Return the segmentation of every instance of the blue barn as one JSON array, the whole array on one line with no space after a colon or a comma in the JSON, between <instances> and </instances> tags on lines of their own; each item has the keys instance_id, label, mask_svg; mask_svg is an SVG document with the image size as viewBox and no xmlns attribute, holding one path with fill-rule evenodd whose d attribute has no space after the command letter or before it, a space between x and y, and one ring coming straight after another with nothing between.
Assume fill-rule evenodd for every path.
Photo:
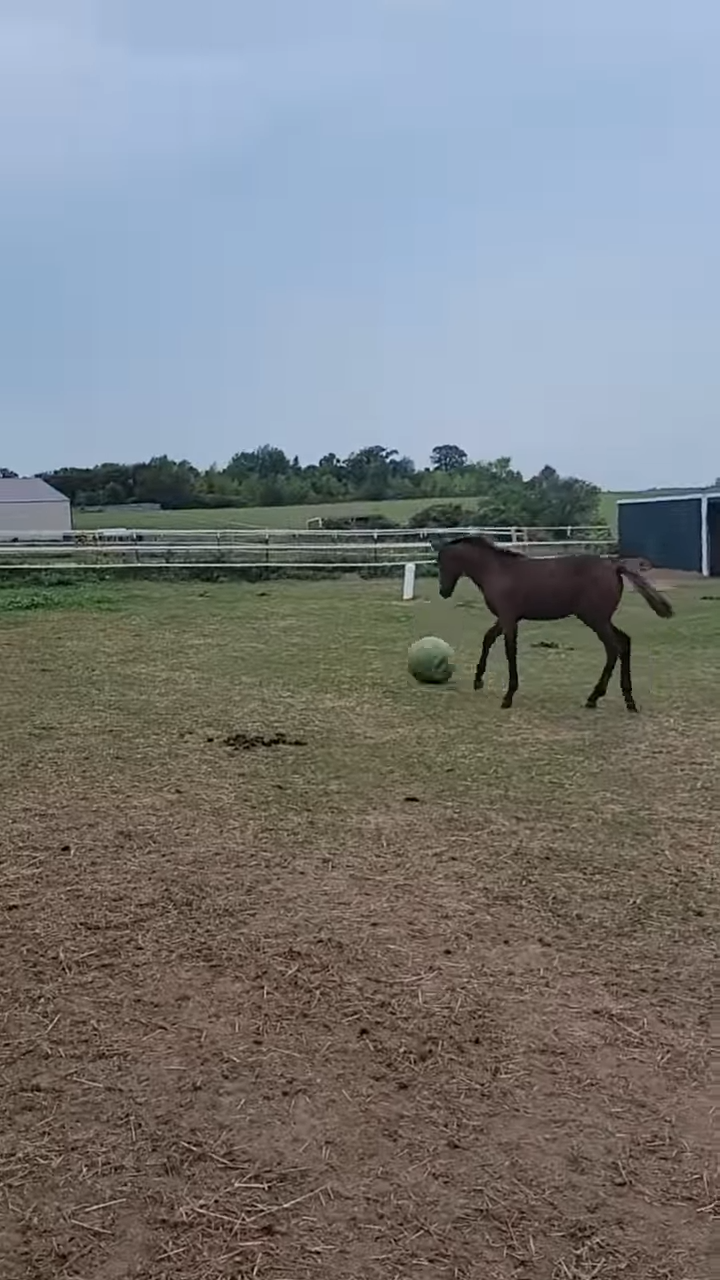
<instances>
[{"instance_id":1,"label":"blue barn","mask_svg":"<svg viewBox=\"0 0 720 1280\"><path fill-rule=\"evenodd\" d=\"M705 575L720 575L720 490L704 492L621 499L617 501L619 554L628 557L644 557L655 567L693 572Z\"/></svg>"}]
</instances>

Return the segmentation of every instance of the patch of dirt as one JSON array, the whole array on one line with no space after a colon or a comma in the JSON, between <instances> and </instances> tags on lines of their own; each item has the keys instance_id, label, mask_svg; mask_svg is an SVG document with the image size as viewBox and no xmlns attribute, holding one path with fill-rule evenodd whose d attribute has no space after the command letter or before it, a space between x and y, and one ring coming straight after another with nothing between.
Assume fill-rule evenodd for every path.
<instances>
[{"instance_id":1,"label":"patch of dirt","mask_svg":"<svg viewBox=\"0 0 720 1280\"><path fill-rule=\"evenodd\" d=\"M591 893L569 853L561 875L548 859L559 832L483 812L474 818L391 804L347 816L336 830L299 823L288 840L269 816L198 812L198 800L127 795L116 806L97 792L14 813L1 886L15 908L0 931L2 1115L12 1118L0 1134L0 1267L4 1280L407 1280L697 1280L704 1233L715 1210L705 1054L712 925L697 917L655 938L648 905L627 929L624 907L604 880ZM651 892L659 871L636 862L638 903Z\"/></svg>"}]
</instances>

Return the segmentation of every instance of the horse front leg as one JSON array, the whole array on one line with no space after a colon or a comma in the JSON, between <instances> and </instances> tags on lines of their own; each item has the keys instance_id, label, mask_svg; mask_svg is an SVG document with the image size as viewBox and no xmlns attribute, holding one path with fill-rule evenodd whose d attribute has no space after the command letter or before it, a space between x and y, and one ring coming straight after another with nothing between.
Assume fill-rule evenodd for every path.
<instances>
[{"instance_id":1,"label":"horse front leg","mask_svg":"<svg viewBox=\"0 0 720 1280\"><path fill-rule=\"evenodd\" d=\"M490 652L495 642L499 637L502 632L502 628L499 622L495 622L488 630L484 636L480 658L477 665L474 681L474 690L478 690L482 688L488 660Z\"/></svg>"}]
</instances>

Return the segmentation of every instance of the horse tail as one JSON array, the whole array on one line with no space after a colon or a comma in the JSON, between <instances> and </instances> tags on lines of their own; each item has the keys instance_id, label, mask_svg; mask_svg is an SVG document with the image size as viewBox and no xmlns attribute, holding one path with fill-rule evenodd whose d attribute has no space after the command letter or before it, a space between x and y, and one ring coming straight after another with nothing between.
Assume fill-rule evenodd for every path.
<instances>
[{"instance_id":1,"label":"horse tail","mask_svg":"<svg viewBox=\"0 0 720 1280\"><path fill-rule=\"evenodd\" d=\"M634 586L649 606L659 617L668 618L673 617L674 611L669 600L662 594L637 570L632 568L622 560L616 563L617 576L627 578Z\"/></svg>"}]
</instances>

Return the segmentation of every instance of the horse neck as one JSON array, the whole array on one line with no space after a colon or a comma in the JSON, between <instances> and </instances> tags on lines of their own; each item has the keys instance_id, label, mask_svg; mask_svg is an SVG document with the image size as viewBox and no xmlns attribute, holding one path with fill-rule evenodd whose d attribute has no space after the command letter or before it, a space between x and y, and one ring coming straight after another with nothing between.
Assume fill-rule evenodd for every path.
<instances>
[{"instance_id":1,"label":"horse neck","mask_svg":"<svg viewBox=\"0 0 720 1280\"><path fill-rule=\"evenodd\" d=\"M468 545L463 548L462 563L462 572L475 583L478 587L482 587L499 567L499 555L491 545L478 544Z\"/></svg>"}]
</instances>

